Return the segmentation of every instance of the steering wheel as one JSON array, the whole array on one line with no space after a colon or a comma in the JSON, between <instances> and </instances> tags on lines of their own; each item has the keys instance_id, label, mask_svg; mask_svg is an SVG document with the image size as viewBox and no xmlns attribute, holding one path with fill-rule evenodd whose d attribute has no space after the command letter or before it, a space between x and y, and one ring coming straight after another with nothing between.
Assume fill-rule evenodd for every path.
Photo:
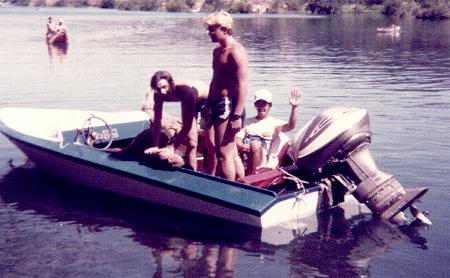
<instances>
[{"instance_id":1,"label":"steering wheel","mask_svg":"<svg viewBox=\"0 0 450 278\"><path fill-rule=\"evenodd\" d=\"M113 134L111 128L105 120L97 116L92 115L87 119L84 122L80 131L84 140L85 144L90 147L103 150L108 149L111 145L113 141ZM101 148L95 146L102 143L106 143L106 145ZM95 131L97 130L101 130L101 132Z\"/></svg>"}]
</instances>

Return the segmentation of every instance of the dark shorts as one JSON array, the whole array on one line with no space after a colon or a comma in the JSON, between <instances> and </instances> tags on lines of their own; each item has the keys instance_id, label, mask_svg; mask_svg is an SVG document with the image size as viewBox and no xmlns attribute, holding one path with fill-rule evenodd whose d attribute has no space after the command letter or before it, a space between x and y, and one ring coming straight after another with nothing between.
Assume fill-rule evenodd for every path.
<instances>
[{"instance_id":1,"label":"dark shorts","mask_svg":"<svg viewBox=\"0 0 450 278\"><path fill-rule=\"evenodd\" d=\"M211 103L211 120L214 122L218 120L227 120L232 114L233 108L232 99L228 97L223 97Z\"/></svg>"},{"instance_id":2,"label":"dark shorts","mask_svg":"<svg viewBox=\"0 0 450 278\"><path fill-rule=\"evenodd\" d=\"M218 120L227 120L233 115L234 109L234 102L232 98L227 97L223 97L211 103L211 118L212 122L214 122ZM245 116L245 108L242 114L242 122L244 122Z\"/></svg>"},{"instance_id":3,"label":"dark shorts","mask_svg":"<svg viewBox=\"0 0 450 278\"><path fill-rule=\"evenodd\" d=\"M268 150L268 142L263 137L255 135L248 135L244 138L243 143L246 145L250 145L252 141L257 141L261 143L261 146L267 150Z\"/></svg>"}]
</instances>

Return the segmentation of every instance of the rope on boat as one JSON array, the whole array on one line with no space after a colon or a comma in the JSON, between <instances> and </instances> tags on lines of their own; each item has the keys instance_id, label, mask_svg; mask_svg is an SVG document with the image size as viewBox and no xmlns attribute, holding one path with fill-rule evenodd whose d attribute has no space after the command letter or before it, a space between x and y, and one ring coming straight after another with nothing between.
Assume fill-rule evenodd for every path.
<instances>
[{"instance_id":1,"label":"rope on boat","mask_svg":"<svg viewBox=\"0 0 450 278\"><path fill-rule=\"evenodd\" d=\"M287 180L290 180L294 182L295 182L298 191L295 194L295 201L293 205L293 210L297 205L297 212L298 216L301 213L300 208L300 203L302 200L302 198L306 193L305 183L306 184L310 183L299 178L293 175L281 168L278 169L286 176L283 177Z\"/></svg>"},{"instance_id":2,"label":"rope on boat","mask_svg":"<svg viewBox=\"0 0 450 278\"><path fill-rule=\"evenodd\" d=\"M280 171L285 175L287 176L283 177L288 180L294 181L296 185L298 190L303 190L297 194L302 195L306 193L305 183L306 184L310 183L307 181L302 180L299 178L291 174L285 170L281 168L279 168Z\"/></svg>"}]
</instances>

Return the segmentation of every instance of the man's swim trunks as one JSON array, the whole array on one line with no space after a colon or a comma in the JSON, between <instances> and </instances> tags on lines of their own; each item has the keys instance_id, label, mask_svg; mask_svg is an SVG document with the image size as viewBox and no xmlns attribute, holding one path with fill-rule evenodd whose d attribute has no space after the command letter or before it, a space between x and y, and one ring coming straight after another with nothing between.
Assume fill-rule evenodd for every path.
<instances>
[{"instance_id":1,"label":"man's swim trunks","mask_svg":"<svg viewBox=\"0 0 450 278\"><path fill-rule=\"evenodd\" d=\"M233 106L231 98L227 97L223 97L219 99L218 99L211 104L211 119L213 122L220 119L221 120L226 120L230 117L234 107Z\"/></svg>"}]
</instances>

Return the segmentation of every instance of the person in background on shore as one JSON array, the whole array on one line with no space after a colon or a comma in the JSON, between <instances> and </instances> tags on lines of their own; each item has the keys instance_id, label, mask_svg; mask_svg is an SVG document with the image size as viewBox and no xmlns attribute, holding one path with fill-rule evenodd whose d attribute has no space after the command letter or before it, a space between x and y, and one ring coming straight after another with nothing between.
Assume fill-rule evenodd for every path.
<instances>
[{"instance_id":1,"label":"person in background on shore","mask_svg":"<svg viewBox=\"0 0 450 278\"><path fill-rule=\"evenodd\" d=\"M151 140L152 146L144 151L145 154L153 155L157 155L162 159L169 159L175 155L175 150L184 142L186 146L186 150L185 163L194 170L197 170L198 123L197 120L198 114L206 101L208 94L208 89L207 85L200 81L184 82L176 83L169 72L165 71L158 71L151 77L150 85L154 92L154 118L151 130L151 137L147 140ZM159 147L163 114L163 106L164 102L181 102L181 110L182 126L180 131L168 141L166 146L162 148Z\"/></svg>"},{"instance_id":2,"label":"person in background on shore","mask_svg":"<svg viewBox=\"0 0 450 278\"><path fill-rule=\"evenodd\" d=\"M245 174L254 174L259 166L262 166L268 159L268 153L274 137L281 132L287 132L295 128L297 120L297 115L296 110L300 103L300 94L297 89L293 89L289 97L289 102L291 106L291 112L288 122L272 117L269 113L272 106L272 93L264 88L255 92L254 97L254 103L257 113L255 117L247 119L244 127L237 135L237 145L240 152L248 155L248 166Z\"/></svg>"},{"instance_id":3,"label":"person in background on shore","mask_svg":"<svg viewBox=\"0 0 450 278\"><path fill-rule=\"evenodd\" d=\"M220 11L208 15L204 20L207 26L208 33L213 43L218 43L218 45L213 51L213 59L212 63L213 71L213 76L210 85L209 94L207 102L210 117L209 121L213 128L209 128L209 137L214 139L214 144L218 167L217 166L218 173L213 173L230 180L234 180L244 176L244 168L236 147L236 133L242 128L244 108L247 92L248 81L247 64L248 64L246 50L233 36L233 20L228 12Z\"/></svg>"}]
</instances>

